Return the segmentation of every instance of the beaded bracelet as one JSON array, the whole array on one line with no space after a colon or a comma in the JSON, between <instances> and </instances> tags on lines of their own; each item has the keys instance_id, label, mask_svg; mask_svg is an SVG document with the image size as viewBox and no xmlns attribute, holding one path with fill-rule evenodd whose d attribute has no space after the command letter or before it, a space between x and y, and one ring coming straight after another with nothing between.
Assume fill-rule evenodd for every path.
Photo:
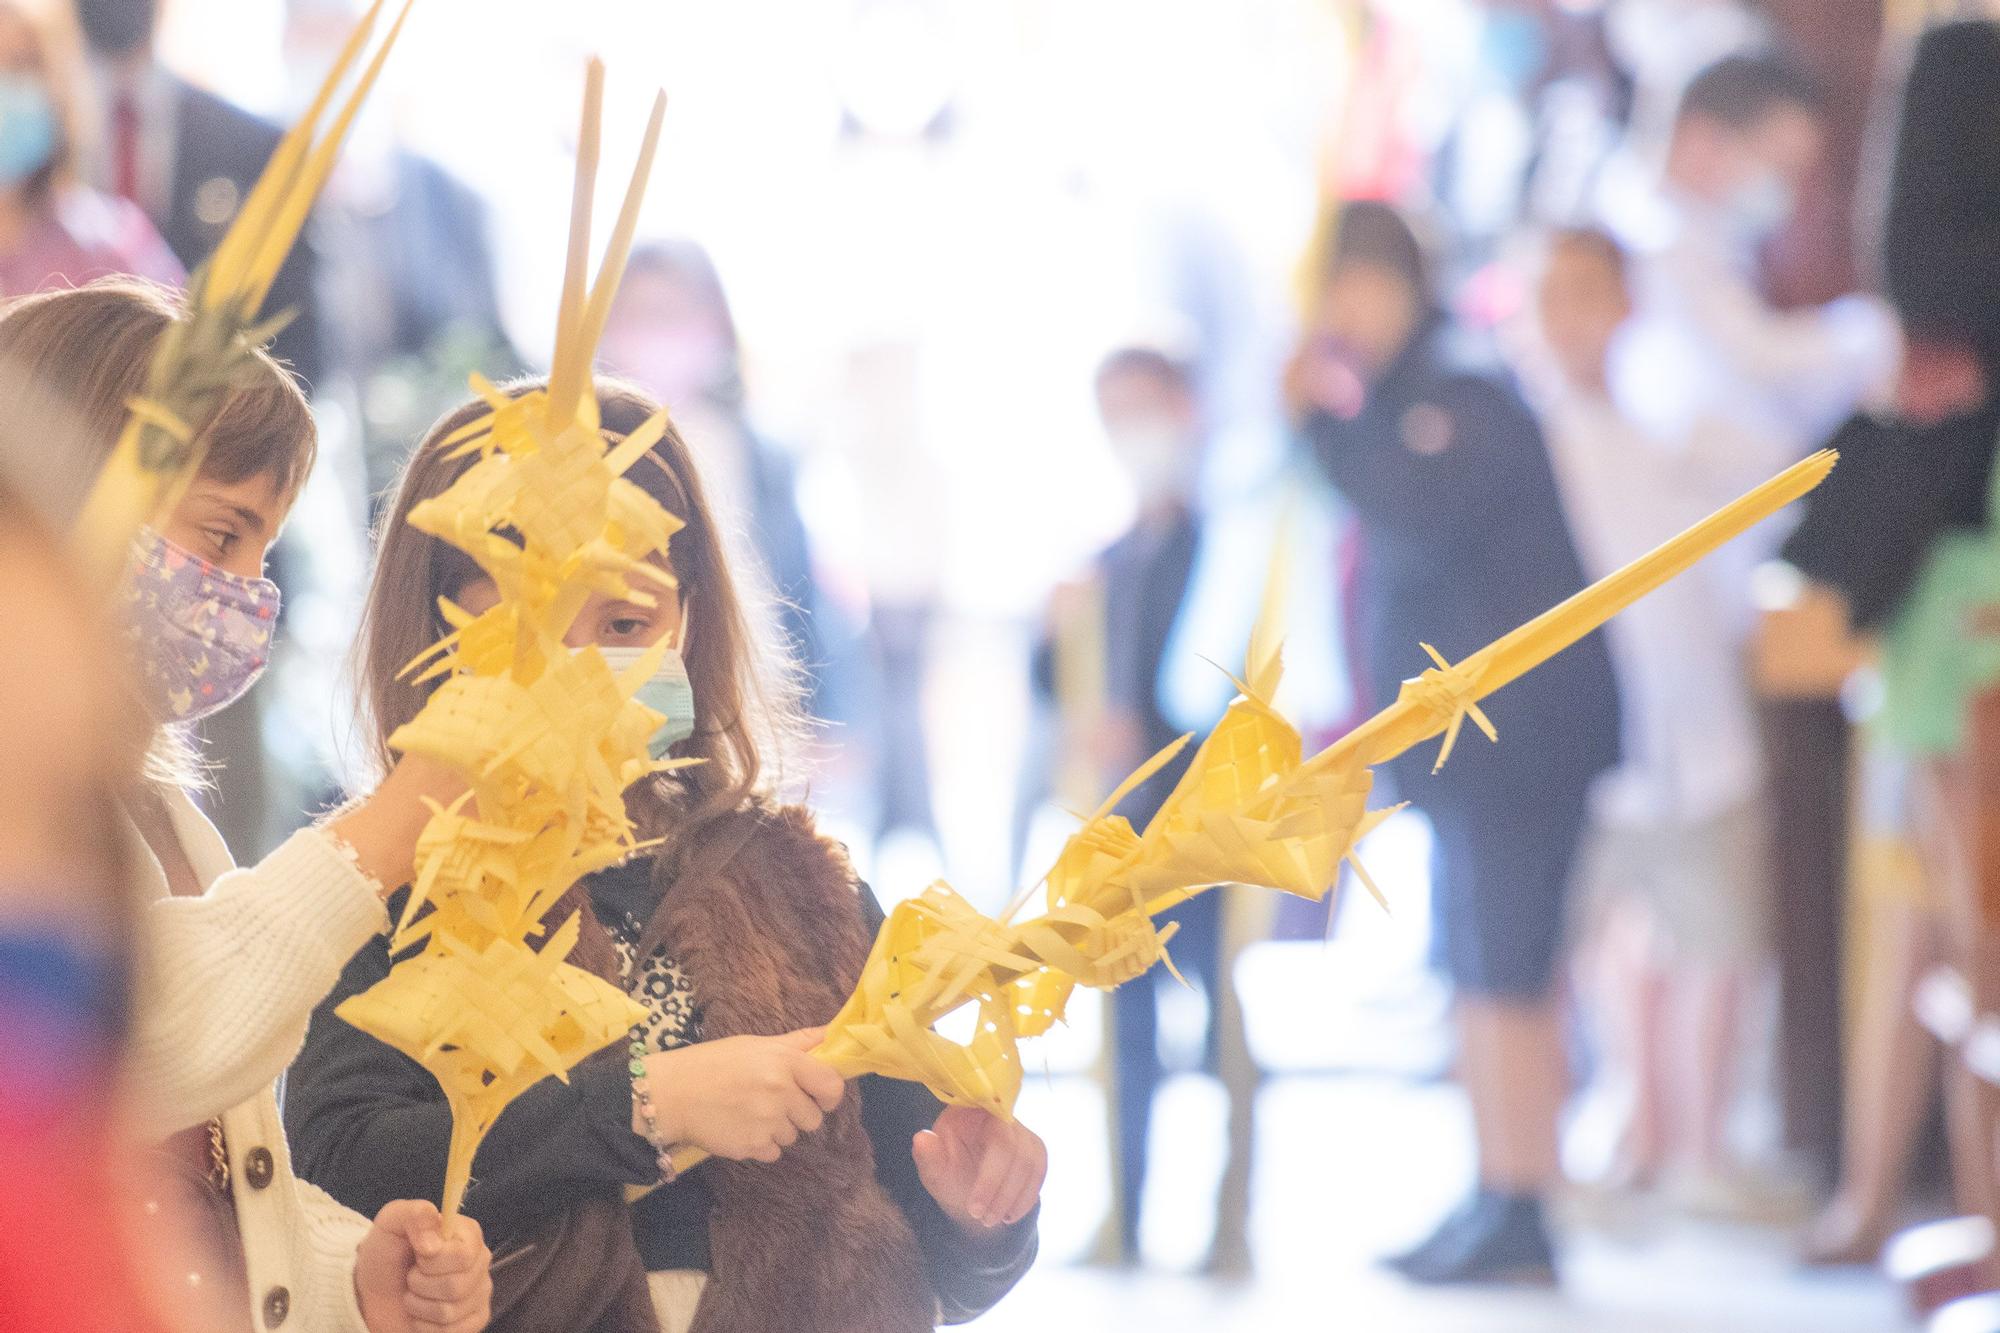
<instances>
[{"instance_id":1,"label":"beaded bracelet","mask_svg":"<svg viewBox=\"0 0 2000 1333\"><path fill-rule=\"evenodd\" d=\"M628 1066L633 1084L633 1095L645 1128L645 1137L655 1152L661 1183L672 1185L678 1174L673 1164L669 1145L663 1141L652 1102L645 1058L648 1053L644 1025L634 1028L629 1050L630 1058Z\"/></svg>"}]
</instances>

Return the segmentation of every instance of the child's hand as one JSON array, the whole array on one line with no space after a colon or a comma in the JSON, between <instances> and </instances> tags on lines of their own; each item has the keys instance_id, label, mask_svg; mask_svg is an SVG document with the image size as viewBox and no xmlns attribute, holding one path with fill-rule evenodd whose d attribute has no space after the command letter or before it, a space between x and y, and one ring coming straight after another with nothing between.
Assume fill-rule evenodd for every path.
<instances>
[{"instance_id":1,"label":"child's hand","mask_svg":"<svg viewBox=\"0 0 2000 1333\"><path fill-rule=\"evenodd\" d=\"M982 1239L994 1228L1019 1222L1036 1204L1046 1173L1048 1151L1039 1137L1017 1122L1009 1123L979 1108L947 1107L930 1130L917 1133L911 1149L923 1184L945 1212L968 1235Z\"/></svg>"},{"instance_id":2,"label":"child's hand","mask_svg":"<svg viewBox=\"0 0 2000 1333\"><path fill-rule=\"evenodd\" d=\"M488 1324L492 1287L489 1270L491 1255L476 1221L464 1215L454 1219L447 1231L437 1208L427 1201L401 1200L385 1205L357 1249L354 1279L358 1304L370 1333L474 1333Z\"/></svg>"},{"instance_id":3,"label":"child's hand","mask_svg":"<svg viewBox=\"0 0 2000 1333\"><path fill-rule=\"evenodd\" d=\"M722 1158L773 1162L804 1133L814 1132L843 1099L845 1082L831 1067L809 1054L822 1038L824 1029L811 1029L776 1037L741 1036L696 1044L647 1056L647 1071L660 1132L668 1142L692 1144ZM635 1106L634 1131L644 1133L643 1120Z\"/></svg>"},{"instance_id":4,"label":"child's hand","mask_svg":"<svg viewBox=\"0 0 2000 1333\"><path fill-rule=\"evenodd\" d=\"M328 823L328 831L353 851L357 867L375 882L385 896L412 880L416 842L433 813L425 798L447 807L467 790L465 781L443 763L421 755L405 755L372 794ZM470 817L474 812L469 805L460 812Z\"/></svg>"}]
</instances>

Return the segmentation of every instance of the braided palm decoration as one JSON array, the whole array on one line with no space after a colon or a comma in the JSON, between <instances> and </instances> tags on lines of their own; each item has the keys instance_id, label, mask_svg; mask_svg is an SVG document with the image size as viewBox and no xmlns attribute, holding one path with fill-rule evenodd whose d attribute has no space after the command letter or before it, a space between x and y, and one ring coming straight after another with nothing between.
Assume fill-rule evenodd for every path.
<instances>
[{"instance_id":1,"label":"braided palm decoration","mask_svg":"<svg viewBox=\"0 0 2000 1333\"><path fill-rule=\"evenodd\" d=\"M1632 602L1817 485L1835 464L1827 450L1782 473L1671 541L1454 665L1430 651L1435 665L1404 685L1396 702L1320 753L1305 759L1300 733L1272 705L1283 670L1276 623L1282 582L1275 572L1251 643L1241 691L1143 833L1110 812L1127 793L1162 767L1190 740L1184 736L1130 776L1068 841L1046 879L1043 913L1024 920L985 917L942 882L898 906L884 923L855 990L814 1052L847 1077L871 1073L922 1082L943 1100L1010 1117L1023 1080L1017 1041L1048 1031L1078 984L1108 990L1163 962L1175 927L1156 929L1152 917L1210 887L1233 882L1319 899L1347 861L1379 902L1382 896L1351 856L1357 841L1391 813L1367 810L1373 766L1442 735L1441 765L1468 719L1490 738L1498 738L1477 702L1584 637ZM958 1043L935 1031L935 1023L968 1006L977 1014L971 1040ZM674 1158L683 1169L703 1160L697 1149Z\"/></svg>"},{"instance_id":2,"label":"braided palm decoration","mask_svg":"<svg viewBox=\"0 0 2000 1333\"><path fill-rule=\"evenodd\" d=\"M567 1070L629 1029L644 1013L622 990L565 961L579 934L576 915L543 937L542 918L575 882L640 850L622 802L622 790L648 773L676 765L651 760L647 740L664 719L632 698L665 653L663 645L619 675L594 647L571 654L563 637L592 592L645 603L674 582L662 565L678 520L622 474L665 433L665 411L619 442L602 435L589 367L631 245L661 126L665 97L657 99L624 204L595 283L585 284L602 101L602 65L593 60L588 73L566 278L548 387L510 399L481 377L472 382L491 410L440 444L458 456L479 456L445 492L412 508L409 523L469 554L500 590L499 603L477 617L446 601L447 636L405 669L417 679L441 681L418 716L389 737L392 748L447 764L470 785L466 796L435 811L416 847L417 872L392 947L423 946L375 986L340 1005L339 1016L411 1057L436 1077L454 1114L442 1208L450 1216L460 1207L477 1147L505 1105L534 1083Z\"/></svg>"}]
</instances>

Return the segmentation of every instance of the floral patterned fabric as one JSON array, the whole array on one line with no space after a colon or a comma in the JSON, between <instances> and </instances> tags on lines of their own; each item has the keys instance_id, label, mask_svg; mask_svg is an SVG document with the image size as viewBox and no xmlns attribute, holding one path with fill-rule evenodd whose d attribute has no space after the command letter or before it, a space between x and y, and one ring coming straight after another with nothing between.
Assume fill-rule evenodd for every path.
<instances>
[{"instance_id":1,"label":"floral patterned fabric","mask_svg":"<svg viewBox=\"0 0 2000 1333\"><path fill-rule=\"evenodd\" d=\"M135 543L126 624L145 693L164 721L189 721L214 713L243 695L267 666L280 599L279 588L269 580L232 574L170 542L153 530L144 528Z\"/></svg>"}]
</instances>

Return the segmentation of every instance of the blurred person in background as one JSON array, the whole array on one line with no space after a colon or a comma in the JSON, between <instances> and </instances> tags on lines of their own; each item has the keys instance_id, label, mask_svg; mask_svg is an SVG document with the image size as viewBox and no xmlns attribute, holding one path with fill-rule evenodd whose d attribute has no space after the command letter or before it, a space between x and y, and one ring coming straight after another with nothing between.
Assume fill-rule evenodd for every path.
<instances>
[{"instance_id":1,"label":"blurred person in background","mask_svg":"<svg viewBox=\"0 0 2000 1333\"><path fill-rule=\"evenodd\" d=\"M425 799L454 799L450 777L424 761L407 764L326 826L302 831L258 865L241 869L194 801L203 773L187 724L235 702L263 670L279 595L260 570L316 451L311 419L296 383L261 353L242 373L208 428L204 465L170 513L134 535L119 621L133 683L96 701L146 733L144 764L127 771L97 816L116 830L145 909L120 1129L145 1146L132 1155L132 1225L155 1292L182 1323L200 1329L276 1328L295 1312L311 1328L388 1333L484 1325L489 1253L469 1220L445 1232L434 1204L403 1198L383 1207L371 1224L293 1176L276 1101L276 1080L303 1038L308 1015L354 947L388 925L382 895L409 879L417 836L430 817ZM111 280L19 299L0 318L0 459L54 524L72 524L146 377L158 340L184 316L174 296L141 282Z\"/></svg>"},{"instance_id":2,"label":"blurred person in background","mask_svg":"<svg viewBox=\"0 0 2000 1333\"><path fill-rule=\"evenodd\" d=\"M184 267L195 270L219 242L278 143L281 131L247 111L186 82L160 62L155 51L160 0L71 0L88 51L90 122L99 128L79 160L82 174L95 188L134 202L148 215ZM303 237L280 269L265 308L297 312L275 341L274 354L311 387L322 371L321 339L315 291L316 255Z\"/></svg>"},{"instance_id":3,"label":"blurred person in background","mask_svg":"<svg viewBox=\"0 0 2000 1333\"><path fill-rule=\"evenodd\" d=\"M1894 359L1894 325L1877 301L1852 295L1805 311L1780 311L1765 297L1760 281L1759 250L1790 218L1803 183L1819 167L1824 150L1819 91L1808 76L1785 57L1732 55L1707 68L1690 83L1677 110L1653 216L1618 219L1620 240L1638 258L1632 273L1636 314L1614 349L1609 388L1622 414L1655 439L1712 453L1706 473L1718 506L1803 456L1889 375ZM1739 618L1747 629L1749 570L1772 553L1779 533L1732 544L1717 557L1737 581ZM1704 446L1696 437L1706 429L1727 432L1727 442Z\"/></svg>"},{"instance_id":4,"label":"blurred person in background","mask_svg":"<svg viewBox=\"0 0 2000 1333\"><path fill-rule=\"evenodd\" d=\"M79 146L75 52L56 40L48 25L14 3L0 4L0 298L16 296L58 284L74 285L121 272L176 286L186 277L181 266L142 211L128 200L98 192L74 179Z\"/></svg>"},{"instance_id":5,"label":"blurred person in background","mask_svg":"<svg viewBox=\"0 0 2000 1333\"><path fill-rule=\"evenodd\" d=\"M1992 1098L1959 1050L1965 1022L2000 1008L2000 977L1993 966L1995 923L1967 902L1959 813L1943 799L1969 746L1967 673L1991 656L1981 605L1997 596L1992 586L1952 587L1931 566L1939 549L1992 527L1993 464L2000 419L2000 22L1941 24L1916 42L1895 121L1878 267L1882 286L1903 327L1904 359L1891 410L1854 416L1832 437L1843 463L1805 506L1804 518L1783 549L1783 558L1834 601L1847 632L1882 655L1881 703L1866 729L1864 834L1885 825L1914 841L1921 854L1911 875L1862 878L1861 1006L1853 1020L1842 1176L1830 1205L1805 1236L1805 1257L1819 1263L1872 1262L1896 1222L1909 1157L1931 1089L1931 1044L1911 1015L1927 974L1939 978L1965 1016L1947 1042L1945 1072L1955 1195L1961 1210L1993 1217L2000 1211L2000 1180L1995 1177ZM1938 1028L1937 989L1922 1006ZM1940 641L1923 635L1927 624L1958 636Z\"/></svg>"},{"instance_id":6,"label":"blurred person in background","mask_svg":"<svg viewBox=\"0 0 2000 1333\"><path fill-rule=\"evenodd\" d=\"M1436 195L1452 221L1459 260L1486 257L1524 219L1576 216L1593 191L1601 169L1616 146L1630 108L1631 83L1608 49L1604 6L1540 0L1478 0L1470 8L1480 16L1473 67L1449 92L1463 98L1435 161Z\"/></svg>"},{"instance_id":7,"label":"blurred person in background","mask_svg":"<svg viewBox=\"0 0 2000 1333\"><path fill-rule=\"evenodd\" d=\"M734 557L772 590L782 641L807 673L806 711L813 718L832 717L827 679L829 643L849 648L841 634L827 635L829 612L818 592L810 540L798 503L794 468L789 455L755 429L747 410L740 338L721 278L705 248L689 239L641 244L632 255L609 316L599 351L599 363L643 388L667 405L700 465Z\"/></svg>"},{"instance_id":8,"label":"blurred person in background","mask_svg":"<svg viewBox=\"0 0 2000 1333\"><path fill-rule=\"evenodd\" d=\"M115 637L93 612L93 599L27 503L0 481L0 588L8 608L9 632L0 638L0 667L12 685L0 708L0 1162L0 1318L8 1327L70 1333L148 1333L165 1327L149 1316L117 1212L125 1166L105 1088L115 1086L126 1026L138 903L113 795L139 763L144 729L105 702L123 694Z\"/></svg>"},{"instance_id":9,"label":"blurred person in background","mask_svg":"<svg viewBox=\"0 0 2000 1333\"><path fill-rule=\"evenodd\" d=\"M397 105L386 88L364 105L316 206L312 236L317 255L325 373L313 387L316 401L335 394L349 407L360 436L351 486L354 503L365 504L386 490L399 472L409 441L460 397L470 371L498 375L519 361L501 330L487 203L443 167L397 142ZM342 50L365 6L360 0L286 0L283 37L288 114L301 114Z\"/></svg>"},{"instance_id":10,"label":"blurred person in background","mask_svg":"<svg viewBox=\"0 0 2000 1333\"><path fill-rule=\"evenodd\" d=\"M1361 636L1372 706L1391 703L1404 680L1428 667L1420 641L1456 661L1577 591L1585 582L1539 428L1515 389L1453 326L1431 284L1429 262L1409 222L1386 204L1356 201L1341 211L1285 388L1305 443L1354 510L1363 545ZM1604 639L1594 634L1494 699L1488 711L1505 743L1467 737L1437 772L1432 751L1413 752L1385 767L1397 793L1425 813L1433 828L1434 956L1454 986L1460 1078L1470 1098L1477 1141L1477 1184L1466 1201L1424 1243L1391 1263L1409 1279L1426 1283L1507 1280L1548 1283L1556 1276L1544 1202L1558 1176L1557 1121L1569 1084L1555 991L1567 891L1591 784L1618 756L1618 703Z\"/></svg>"},{"instance_id":11,"label":"blurred person in background","mask_svg":"<svg viewBox=\"0 0 2000 1333\"><path fill-rule=\"evenodd\" d=\"M1717 567L1705 562L1621 614L1606 630L1621 700L1621 763L1597 784L1579 888L1602 925L1594 971L1629 1103L1607 1184L1647 1187L1668 1167L1687 1173L1683 1185L1702 1196L1722 1194L1735 1175L1725 1141L1742 1059L1746 1001L1768 958L1769 889L1756 716L1732 609L1740 596ZM1599 580L1706 517L1725 484L1708 474L1734 471L1727 428L1705 429L1686 441L1660 441L1632 426L1611 401L1607 374L1614 346L1633 311L1626 256L1607 232L1568 228L1551 237L1538 278L1537 320L1542 358L1529 361L1527 378L1588 577Z\"/></svg>"},{"instance_id":12,"label":"blurred person in background","mask_svg":"<svg viewBox=\"0 0 2000 1333\"><path fill-rule=\"evenodd\" d=\"M1699 73L1725 58L1755 52L1769 40L1769 25L1755 4L1740 0L1612 0L1602 6L1607 45L1633 84L1629 147L1646 156L1668 142L1679 103L1689 84Z\"/></svg>"},{"instance_id":13,"label":"blurred person in background","mask_svg":"<svg viewBox=\"0 0 2000 1333\"><path fill-rule=\"evenodd\" d=\"M1164 714L1160 677L1167 647L1187 603L1203 527L1195 495L1206 435L1189 368L1156 347L1133 345L1115 349L1099 364L1095 379L1096 408L1111 449L1131 480L1136 501L1135 521L1097 559L1085 583L1061 587L1050 611L1051 634L1035 649L1033 672L1037 693L1057 705L1064 734L1059 747L1075 759L1087 790L1106 793L1182 733ZM1113 1219L1095 1253L1106 1262L1133 1263L1141 1258L1140 1237L1153 1102L1166 1074L1158 1035L1159 988L1173 980L1162 968L1112 992ZM1200 986L1206 1006L1203 1067L1214 1074L1222 1003L1221 894L1202 894L1159 918L1180 925L1170 950L1181 973ZM1075 638L1099 643L1097 694L1085 711L1063 697L1060 631L1080 610L1102 618L1098 626L1076 627ZM1125 798L1116 811L1142 830L1185 771L1198 739Z\"/></svg>"}]
</instances>

